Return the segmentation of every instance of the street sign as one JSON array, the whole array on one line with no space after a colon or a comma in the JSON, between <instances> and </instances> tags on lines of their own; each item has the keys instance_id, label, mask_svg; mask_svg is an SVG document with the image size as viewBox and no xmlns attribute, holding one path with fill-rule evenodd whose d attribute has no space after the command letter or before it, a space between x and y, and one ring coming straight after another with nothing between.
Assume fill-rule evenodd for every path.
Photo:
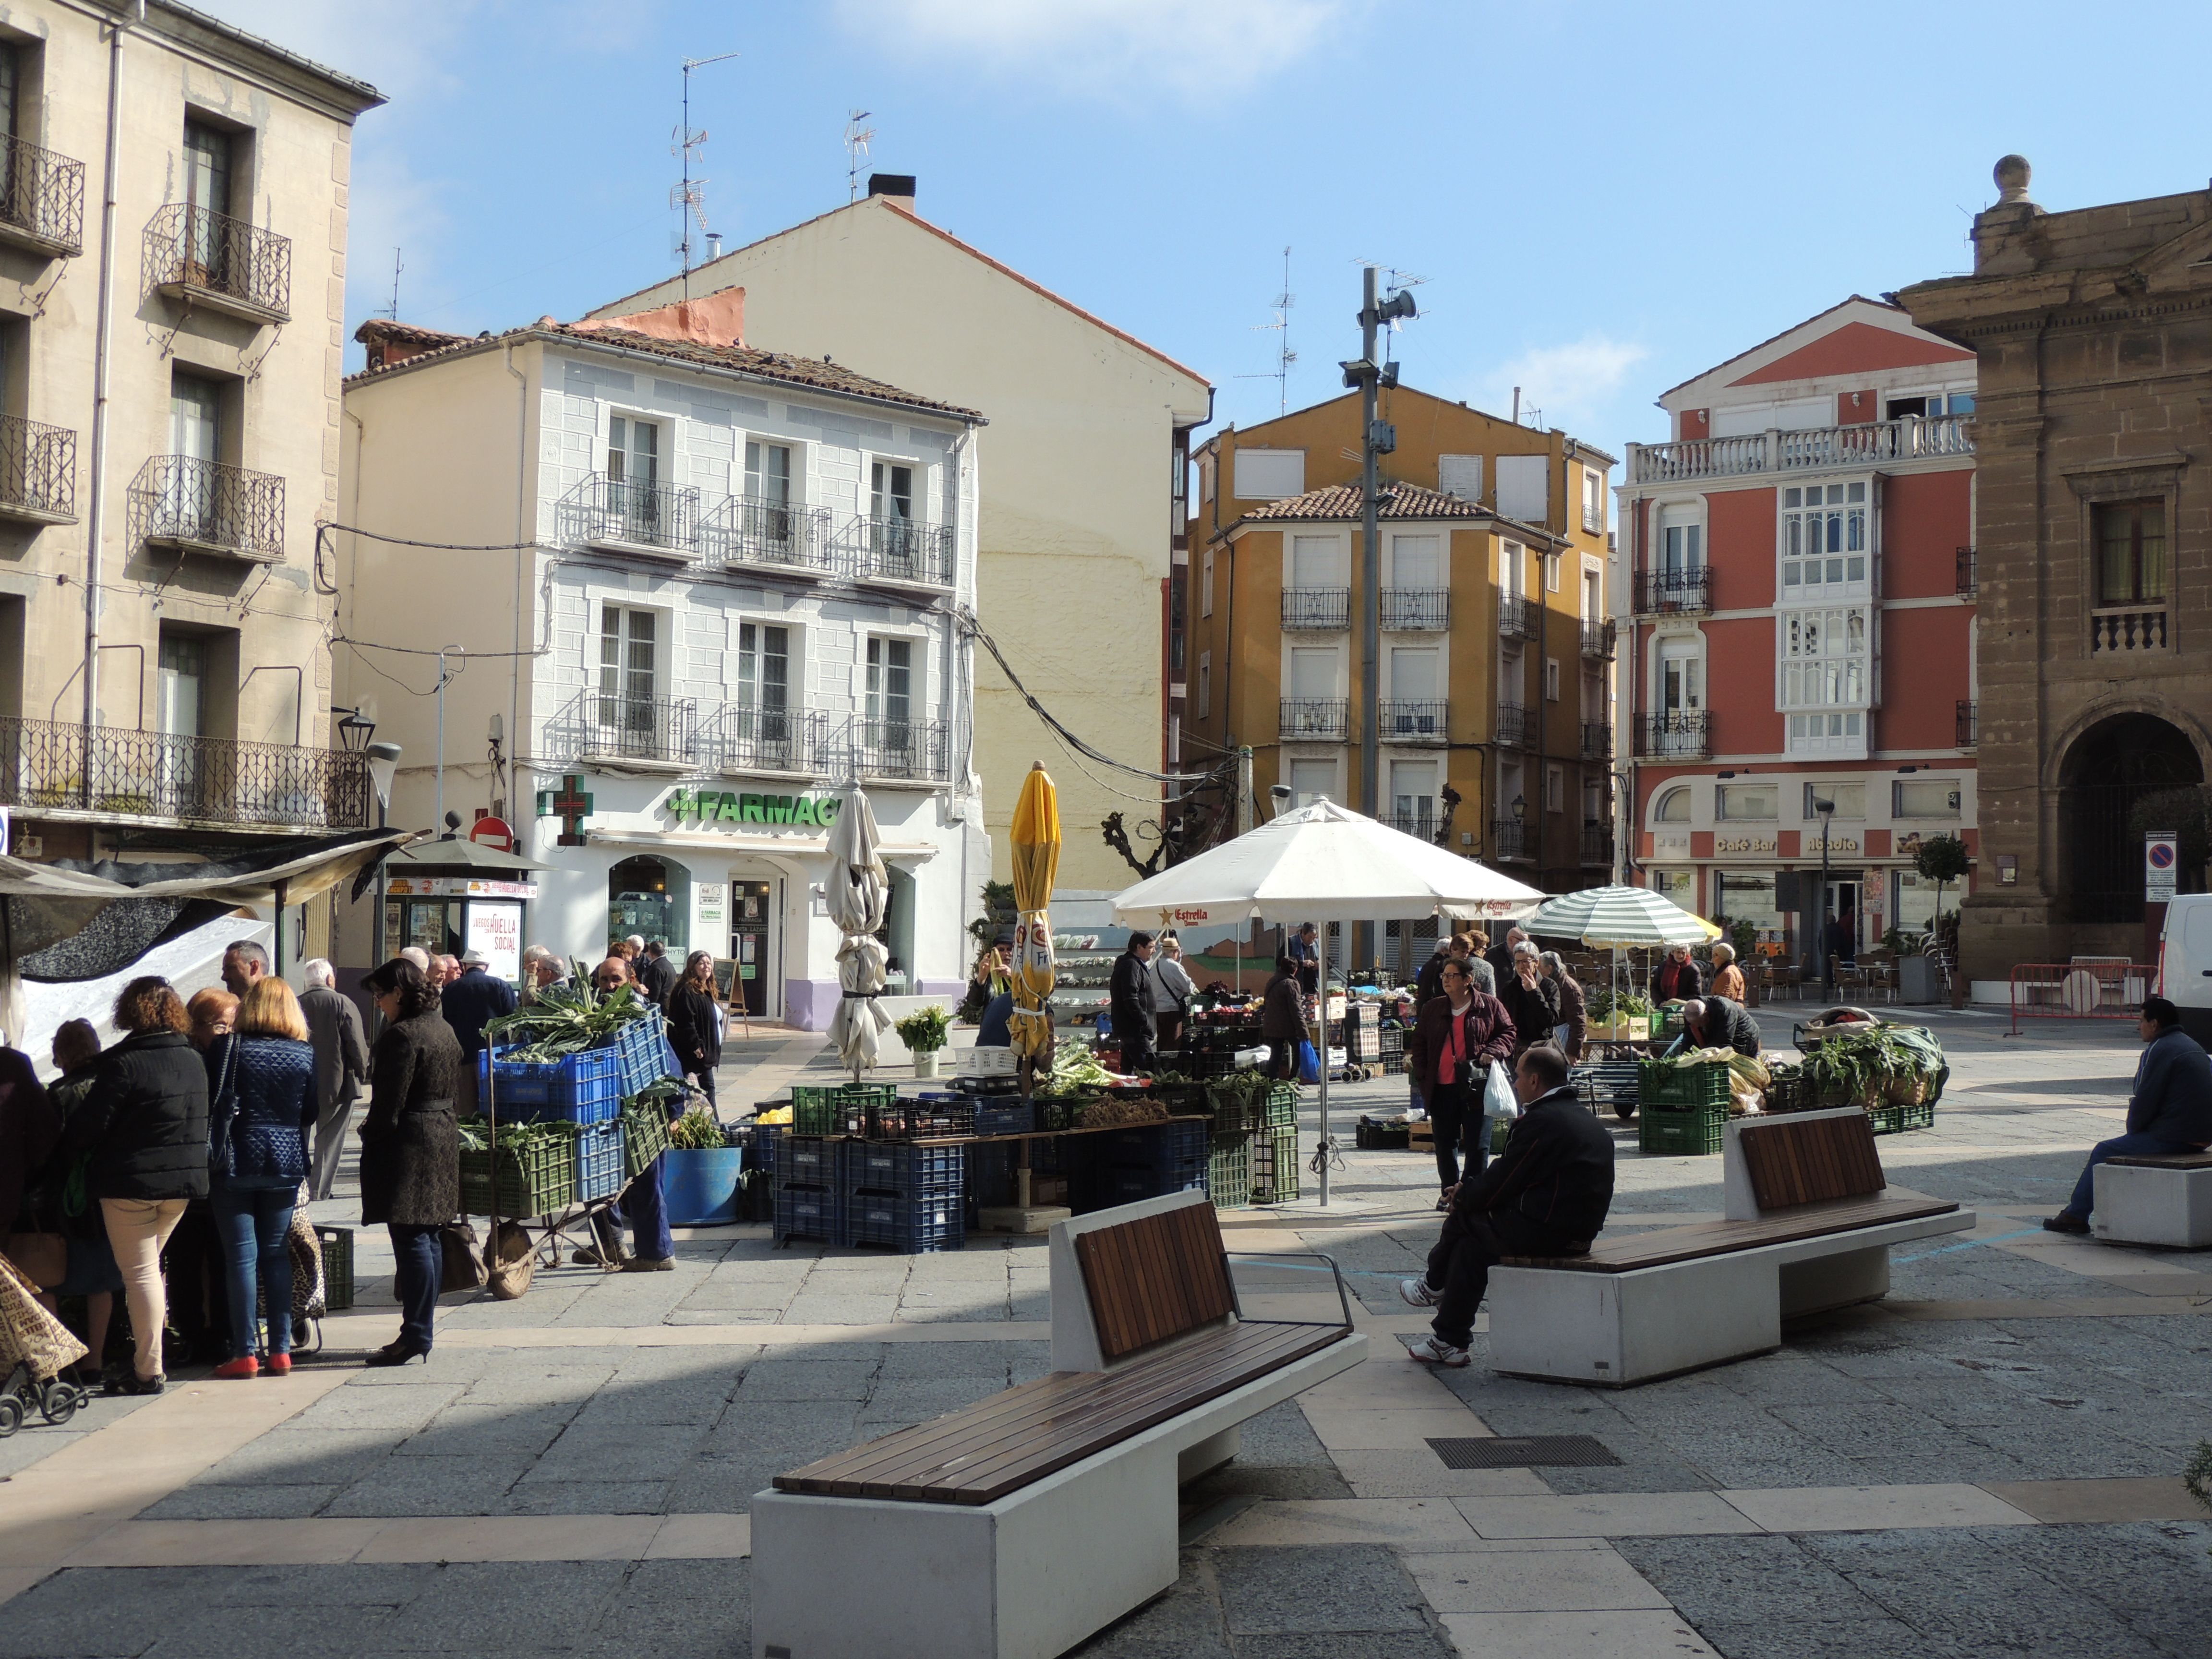
<instances>
[{"instance_id":1,"label":"street sign","mask_svg":"<svg viewBox=\"0 0 2212 1659\"><path fill-rule=\"evenodd\" d=\"M511 853L514 850L514 836L511 828L503 819L488 815L477 820L469 832L469 840L501 852Z\"/></svg>"},{"instance_id":2,"label":"street sign","mask_svg":"<svg viewBox=\"0 0 2212 1659\"><path fill-rule=\"evenodd\" d=\"M2173 832L2147 832L2145 837L2145 899L2147 903L2168 903L2176 896L2179 863L2177 834Z\"/></svg>"}]
</instances>

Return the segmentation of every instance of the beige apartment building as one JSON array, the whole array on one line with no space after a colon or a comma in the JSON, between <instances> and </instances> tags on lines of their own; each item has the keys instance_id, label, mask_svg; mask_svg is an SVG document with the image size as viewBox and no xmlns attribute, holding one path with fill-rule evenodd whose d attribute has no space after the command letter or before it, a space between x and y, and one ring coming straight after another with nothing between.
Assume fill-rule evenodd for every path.
<instances>
[{"instance_id":1,"label":"beige apartment building","mask_svg":"<svg viewBox=\"0 0 2212 1659\"><path fill-rule=\"evenodd\" d=\"M0 18L0 804L9 810L14 852L32 859L191 860L264 839L371 825L375 810L361 757L331 750L327 625L333 592L316 531L337 503L347 184L352 122L383 100L373 88L183 7L25 0Z\"/></svg>"},{"instance_id":2,"label":"beige apartment building","mask_svg":"<svg viewBox=\"0 0 2212 1659\"><path fill-rule=\"evenodd\" d=\"M1210 418L1212 388L1200 375L976 249L917 213L912 177L876 174L866 198L735 251L592 313L603 319L741 288L746 343L804 358L824 358L981 413L989 422L975 440L982 477L975 611L1030 693L1087 744L1120 761L1164 771L1168 702L1183 690L1167 646L1170 574L1184 562L1181 492L1190 430ZM1138 878L1099 834L1109 812L1153 817L1128 797L1158 798L1158 785L1096 767L1079 771L987 653L980 653L974 693L976 754L996 879L1011 878L1011 813L1030 763L1043 758L1057 781L1063 833L1055 920L1074 927L1096 920L1083 908Z\"/></svg>"}]
</instances>

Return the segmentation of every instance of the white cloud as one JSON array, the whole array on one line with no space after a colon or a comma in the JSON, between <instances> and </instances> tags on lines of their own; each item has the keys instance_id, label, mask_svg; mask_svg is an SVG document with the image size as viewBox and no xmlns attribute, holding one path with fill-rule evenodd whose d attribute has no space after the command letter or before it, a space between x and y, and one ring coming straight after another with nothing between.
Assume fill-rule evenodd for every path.
<instances>
[{"instance_id":1,"label":"white cloud","mask_svg":"<svg viewBox=\"0 0 2212 1659\"><path fill-rule=\"evenodd\" d=\"M480 0L198 0L210 13L226 22L338 71L374 84L388 97L401 97L451 83L455 77L447 50L456 46L471 19L488 9Z\"/></svg>"},{"instance_id":2,"label":"white cloud","mask_svg":"<svg viewBox=\"0 0 2212 1659\"><path fill-rule=\"evenodd\" d=\"M1520 388L1522 409L1540 409L1546 426L1565 428L1595 441L1603 441L1588 423L1607 414L1632 370L1650 356L1647 347L1590 334L1574 343L1532 348L1481 377L1475 400L1480 407L1501 415L1511 412L1513 388Z\"/></svg>"},{"instance_id":3,"label":"white cloud","mask_svg":"<svg viewBox=\"0 0 2212 1659\"><path fill-rule=\"evenodd\" d=\"M974 55L994 69L1034 72L1056 82L1126 96L1155 86L1183 95L1239 89L1258 83L1306 56L1356 10L1364 9L1365 0L1212 0L1194 7L1184 0L839 0L839 14L850 33L911 52Z\"/></svg>"}]
</instances>

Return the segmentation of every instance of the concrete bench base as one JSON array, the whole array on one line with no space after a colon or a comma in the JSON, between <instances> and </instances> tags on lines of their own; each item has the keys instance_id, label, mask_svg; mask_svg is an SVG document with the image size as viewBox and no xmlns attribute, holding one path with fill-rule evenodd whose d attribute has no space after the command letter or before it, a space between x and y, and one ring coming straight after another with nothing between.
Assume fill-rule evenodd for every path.
<instances>
[{"instance_id":1,"label":"concrete bench base","mask_svg":"<svg viewBox=\"0 0 2212 1659\"><path fill-rule=\"evenodd\" d=\"M845 1659L875 1654L908 1659L1053 1659L1175 1584L1178 1574L1178 1485L1234 1456L1242 1422L1361 1362L1368 1339L1357 1334L986 1506L966 1506L761 1492L751 1502L754 1659Z\"/></svg>"},{"instance_id":2,"label":"concrete bench base","mask_svg":"<svg viewBox=\"0 0 2212 1659\"><path fill-rule=\"evenodd\" d=\"M2212 1247L2212 1167L2185 1169L2106 1164L2098 1165L2094 1173L2094 1206L2091 1220L2095 1237L2110 1242L2194 1249Z\"/></svg>"}]
</instances>

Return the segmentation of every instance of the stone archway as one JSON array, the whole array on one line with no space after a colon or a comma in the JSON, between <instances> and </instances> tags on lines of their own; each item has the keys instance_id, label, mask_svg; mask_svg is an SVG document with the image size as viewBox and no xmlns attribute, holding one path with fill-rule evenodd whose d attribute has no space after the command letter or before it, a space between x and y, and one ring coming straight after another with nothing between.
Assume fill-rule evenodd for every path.
<instances>
[{"instance_id":1,"label":"stone archway","mask_svg":"<svg viewBox=\"0 0 2212 1659\"><path fill-rule=\"evenodd\" d=\"M2084 730L2068 748L2058 773L2058 812L2063 888L2067 919L2076 923L2134 923L2142 919L2144 892L2141 834L2130 822L2137 801L2162 790L2203 784L2203 762L2190 736L2157 715L2137 712L2112 715Z\"/></svg>"}]
</instances>

